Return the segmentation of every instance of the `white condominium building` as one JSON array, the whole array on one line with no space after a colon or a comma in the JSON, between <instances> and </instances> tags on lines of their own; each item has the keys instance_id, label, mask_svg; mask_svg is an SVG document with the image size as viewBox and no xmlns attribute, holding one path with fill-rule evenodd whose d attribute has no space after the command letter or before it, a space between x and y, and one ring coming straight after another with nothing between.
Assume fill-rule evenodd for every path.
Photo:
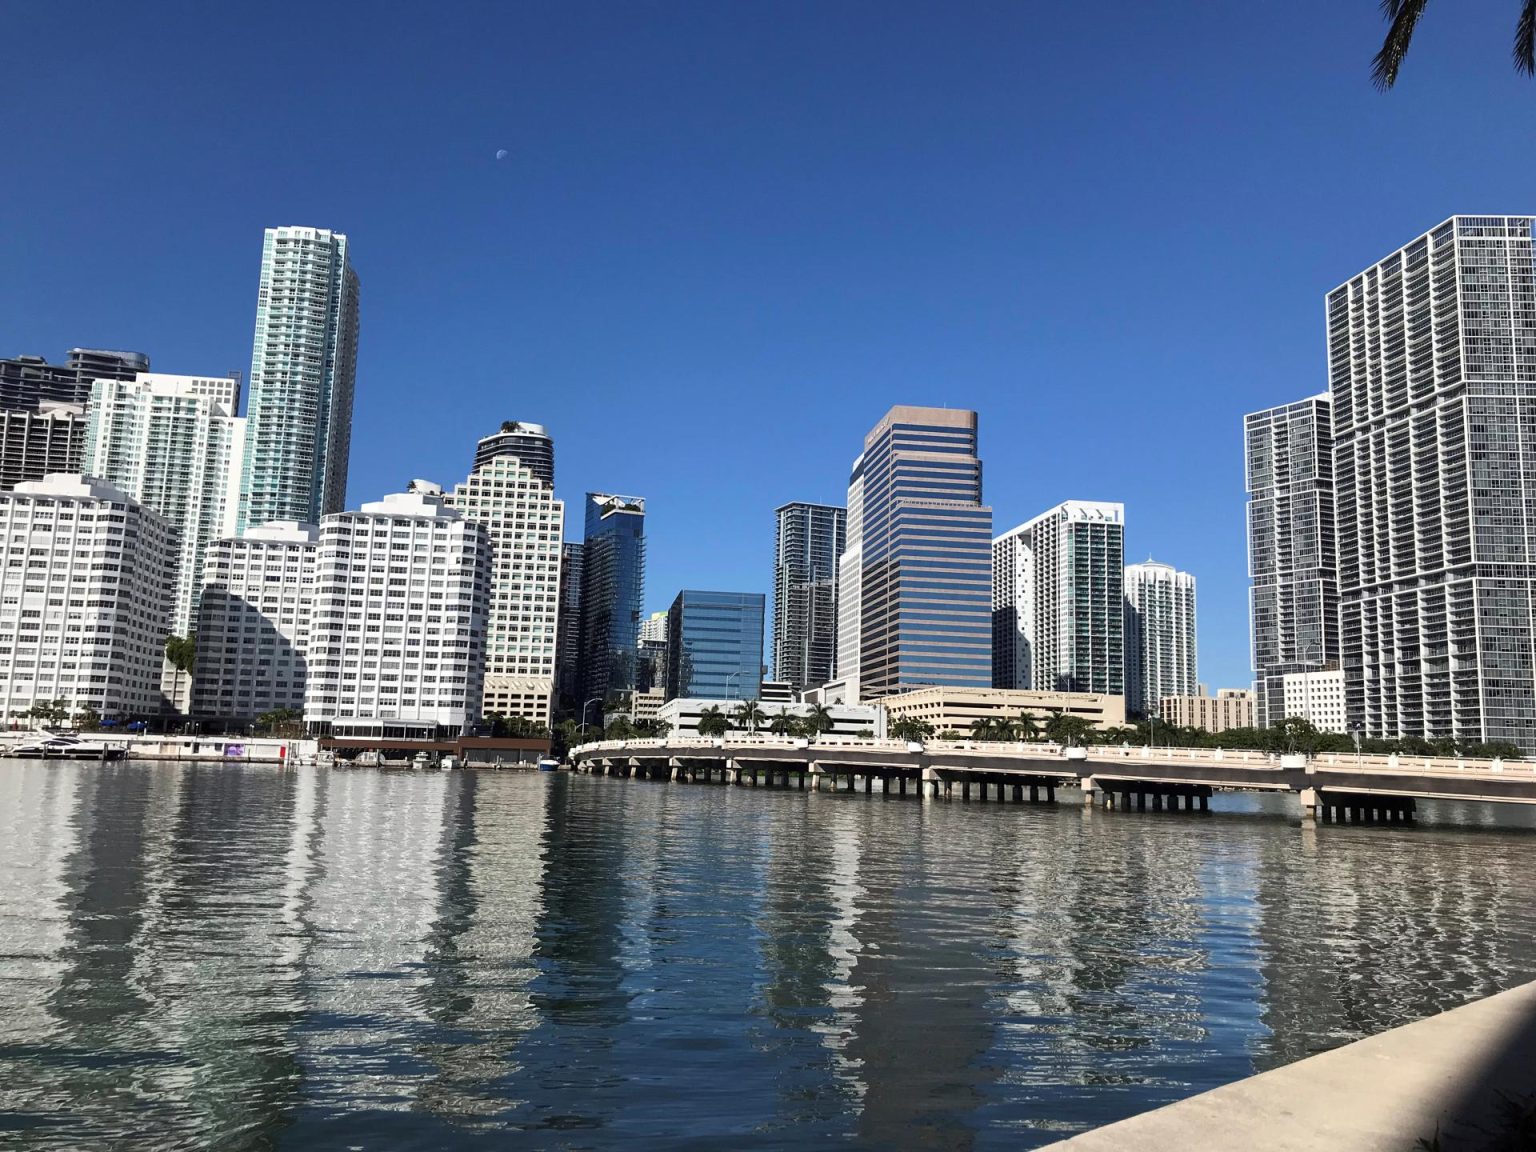
<instances>
[{"instance_id":1,"label":"white condominium building","mask_svg":"<svg viewBox=\"0 0 1536 1152\"><path fill-rule=\"evenodd\" d=\"M0 708L6 720L18 720L36 704L61 699L72 714L92 709L103 718L125 719L157 712L169 600L167 568L172 558L170 532L164 520L117 488L87 477L61 474L23 483L0 495Z\"/></svg>"},{"instance_id":2,"label":"white condominium building","mask_svg":"<svg viewBox=\"0 0 1536 1152\"><path fill-rule=\"evenodd\" d=\"M264 237L247 408L250 448L242 469L237 528L279 520L312 521L345 508L359 325L359 281L351 265L348 238L339 232L309 227L267 228Z\"/></svg>"},{"instance_id":3,"label":"white condominium building","mask_svg":"<svg viewBox=\"0 0 1536 1152\"><path fill-rule=\"evenodd\" d=\"M1532 216L1456 216L1329 292L1326 303L1343 667L1350 719L1362 723L1364 736L1512 742L1536 754L1536 536L1531 527L1536 504L1536 260Z\"/></svg>"},{"instance_id":4,"label":"white condominium building","mask_svg":"<svg viewBox=\"0 0 1536 1152\"><path fill-rule=\"evenodd\" d=\"M247 529L242 538L224 537L210 543L203 571L192 704L194 715L246 721L280 709L303 710L305 694L309 627L314 598L319 531L315 525L292 522L277 522Z\"/></svg>"},{"instance_id":5,"label":"white condominium building","mask_svg":"<svg viewBox=\"0 0 1536 1152\"><path fill-rule=\"evenodd\" d=\"M1318 731L1343 734L1349 731L1346 708L1345 677L1342 669L1286 674L1283 678L1284 713L1287 718L1298 718L1309 721Z\"/></svg>"},{"instance_id":6,"label":"white condominium building","mask_svg":"<svg viewBox=\"0 0 1536 1152\"><path fill-rule=\"evenodd\" d=\"M1067 501L993 540L993 687L1097 693L1122 696L1125 689L1124 654L1124 505L1117 503Z\"/></svg>"},{"instance_id":7,"label":"white condominium building","mask_svg":"<svg viewBox=\"0 0 1536 1152\"><path fill-rule=\"evenodd\" d=\"M849 703L858 703L860 699L860 649L862 637L862 567L864 488L864 457L862 453L853 463L847 494L845 526L845 550L838 558L836 581L836 647L834 678L841 683L842 698Z\"/></svg>"},{"instance_id":8,"label":"white condominium building","mask_svg":"<svg viewBox=\"0 0 1536 1152\"><path fill-rule=\"evenodd\" d=\"M1145 562L1124 567L1126 703L1128 712L1155 717L1163 697L1195 694L1197 690L1196 621L1196 583L1193 575L1150 560Z\"/></svg>"},{"instance_id":9,"label":"white condominium building","mask_svg":"<svg viewBox=\"0 0 1536 1152\"><path fill-rule=\"evenodd\" d=\"M443 501L486 529L491 554L489 614L486 627L482 711L550 725L554 706L564 504L554 496L552 476L553 449L542 426L516 422L516 436L506 434L481 441L475 470Z\"/></svg>"},{"instance_id":10,"label":"white condominium building","mask_svg":"<svg viewBox=\"0 0 1536 1152\"><path fill-rule=\"evenodd\" d=\"M238 379L138 373L133 380L103 379L95 382L87 408L83 471L123 490L164 518L171 527L177 552L172 571L171 634L185 636L193 629L204 554L212 538L233 532L236 495L245 441L245 420L237 417L240 389Z\"/></svg>"},{"instance_id":11,"label":"white condominium building","mask_svg":"<svg viewBox=\"0 0 1536 1152\"><path fill-rule=\"evenodd\" d=\"M460 732L480 715L491 552L485 528L446 504L439 486L416 480L407 492L363 505L359 512L333 514L321 520L314 603L310 626L305 721L323 727L338 719L400 719L430 722L449 732Z\"/></svg>"}]
</instances>

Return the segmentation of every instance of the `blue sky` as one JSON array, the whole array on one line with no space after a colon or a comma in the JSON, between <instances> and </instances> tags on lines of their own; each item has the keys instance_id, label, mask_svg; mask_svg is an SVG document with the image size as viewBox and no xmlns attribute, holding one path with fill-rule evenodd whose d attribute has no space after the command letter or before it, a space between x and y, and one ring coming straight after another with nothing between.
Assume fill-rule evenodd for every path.
<instances>
[{"instance_id":1,"label":"blue sky","mask_svg":"<svg viewBox=\"0 0 1536 1152\"><path fill-rule=\"evenodd\" d=\"M8 7L6 86L0 111L8 174L0 189L0 354L60 355L73 344L143 349L166 372L248 371L262 227L306 223L349 233L364 294L349 501L371 500L419 475L449 484L465 475L475 440L508 417L546 422L557 439L557 487L573 507L588 488L649 498L649 607L666 607L680 586L770 591L773 507L791 498L839 502L863 434L892 402L977 408L988 497L1000 531L1067 497L1125 501L1129 557L1170 561L1199 577L1201 678L1225 686L1249 680L1240 415L1324 390L1323 293L1452 213L1536 211L1536 87L1507 66L1517 4L1479 0L1433 4L1396 92L1378 94L1367 73L1382 27L1372 0L1126 4L709 3L356 5L82 4L62 1Z\"/></svg>"}]
</instances>

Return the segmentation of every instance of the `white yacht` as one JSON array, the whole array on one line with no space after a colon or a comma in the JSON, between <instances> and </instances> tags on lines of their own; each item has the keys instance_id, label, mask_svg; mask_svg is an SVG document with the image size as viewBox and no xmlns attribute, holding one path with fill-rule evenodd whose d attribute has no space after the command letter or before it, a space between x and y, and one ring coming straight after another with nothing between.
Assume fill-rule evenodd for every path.
<instances>
[{"instance_id":1,"label":"white yacht","mask_svg":"<svg viewBox=\"0 0 1536 1152\"><path fill-rule=\"evenodd\" d=\"M106 761L122 760L127 754L127 746L123 744L88 738L72 733L60 733L42 732L37 737L18 744L7 750L4 755L10 758L45 759L70 759Z\"/></svg>"}]
</instances>

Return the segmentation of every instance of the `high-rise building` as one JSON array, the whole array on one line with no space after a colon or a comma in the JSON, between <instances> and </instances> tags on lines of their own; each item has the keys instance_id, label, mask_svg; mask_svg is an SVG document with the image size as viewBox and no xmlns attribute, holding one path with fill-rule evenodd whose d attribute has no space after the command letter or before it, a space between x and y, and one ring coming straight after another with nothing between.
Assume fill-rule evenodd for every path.
<instances>
[{"instance_id":1,"label":"high-rise building","mask_svg":"<svg viewBox=\"0 0 1536 1152\"><path fill-rule=\"evenodd\" d=\"M1147 716L1158 716L1159 703L1164 697L1193 695L1197 690L1196 615L1196 583L1193 575L1150 560L1144 563L1127 565L1124 570L1124 651L1127 711Z\"/></svg>"},{"instance_id":2,"label":"high-rise building","mask_svg":"<svg viewBox=\"0 0 1536 1152\"><path fill-rule=\"evenodd\" d=\"M667 656L669 639L667 611L657 611L641 622L637 652L637 664L636 687L640 692L663 691L666 683Z\"/></svg>"},{"instance_id":3,"label":"high-rise building","mask_svg":"<svg viewBox=\"0 0 1536 1152\"><path fill-rule=\"evenodd\" d=\"M172 608L169 624L172 634L187 635L195 619L204 555L212 538L233 533L234 503L245 442L245 420L237 416L240 386L238 379L141 373L130 381L105 379L96 382L86 413L87 429L83 454L83 471L128 493L168 521L177 553L172 573Z\"/></svg>"},{"instance_id":4,"label":"high-rise building","mask_svg":"<svg viewBox=\"0 0 1536 1152\"><path fill-rule=\"evenodd\" d=\"M989 561L991 509L982 504L981 464L977 456L977 416L973 411L896 405L870 432L850 474L847 547L839 573L838 607L857 599L856 630L839 635L838 675L864 701L929 685L986 687L990 684Z\"/></svg>"},{"instance_id":5,"label":"high-rise building","mask_svg":"<svg viewBox=\"0 0 1536 1152\"><path fill-rule=\"evenodd\" d=\"M1124 695L1124 507L1118 503L1065 501L993 541L993 686Z\"/></svg>"},{"instance_id":6,"label":"high-rise building","mask_svg":"<svg viewBox=\"0 0 1536 1152\"><path fill-rule=\"evenodd\" d=\"M0 495L0 701L0 715L18 721L36 704L62 699L71 713L93 711L103 718L125 720L157 712L170 597L167 570L173 555L170 529L161 517L120 490L98 480L77 475L53 475L39 481L27 481Z\"/></svg>"},{"instance_id":7,"label":"high-rise building","mask_svg":"<svg viewBox=\"0 0 1536 1152\"><path fill-rule=\"evenodd\" d=\"M838 643L837 618L837 568L839 556L846 550L846 509L834 506L795 502L777 508L773 633L773 666L776 679L790 683L795 690L821 685L833 679Z\"/></svg>"},{"instance_id":8,"label":"high-rise building","mask_svg":"<svg viewBox=\"0 0 1536 1152\"><path fill-rule=\"evenodd\" d=\"M834 675L842 686L837 695L846 702L856 703L861 699L859 680L862 632L862 559L864 484L864 457L861 453L851 467L845 522L845 550L838 558L836 607L837 641Z\"/></svg>"},{"instance_id":9,"label":"high-rise building","mask_svg":"<svg viewBox=\"0 0 1536 1152\"><path fill-rule=\"evenodd\" d=\"M133 379L138 372L148 372L149 358L142 353L97 351L71 348L66 366L52 365L40 357L24 356L0 360L0 491L23 481L41 479L50 474L81 473L86 426L84 411L95 379Z\"/></svg>"},{"instance_id":10,"label":"high-rise building","mask_svg":"<svg viewBox=\"0 0 1536 1152\"><path fill-rule=\"evenodd\" d=\"M438 486L415 480L407 492L362 505L361 511L328 515L320 525L314 604L309 633L305 722L319 730L337 720L395 719L434 723L442 733L461 733L480 715L490 572L490 546L485 528L447 505Z\"/></svg>"},{"instance_id":11,"label":"high-rise building","mask_svg":"<svg viewBox=\"0 0 1536 1152\"><path fill-rule=\"evenodd\" d=\"M560 599L557 626L556 677L557 712L563 716L572 715L580 706L580 639L581 601L584 573L583 543L565 540L561 545L560 560Z\"/></svg>"},{"instance_id":12,"label":"high-rise building","mask_svg":"<svg viewBox=\"0 0 1536 1152\"><path fill-rule=\"evenodd\" d=\"M249 527L241 538L223 537L210 542L203 569L192 697L193 715L243 723L277 710L303 711L307 679L308 635L314 600L319 531L316 526L291 521Z\"/></svg>"},{"instance_id":13,"label":"high-rise building","mask_svg":"<svg viewBox=\"0 0 1536 1152\"><path fill-rule=\"evenodd\" d=\"M669 634L666 699L757 700L761 691L765 604L764 594L685 590L679 592L666 616Z\"/></svg>"},{"instance_id":14,"label":"high-rise building","mask_svg":"<svg viewBox=\"0 0 1536 1152\"><path fill-rule=\"evenodd\" d=\"M239 488L238 528L279 520L311 522L345 507L359 324L359 281L351 265L347 236L330 230L302 227L267 228L264 238L247 409L249 446Z\"/></svg>"},{"instance_id":15,"label":"high-rise building","mask_svg":"<svg viewBox=\"0 0 1536 1152\"><path fill-rule=\"evenodd\" d=\"M1263 728L1278 725L1285 717L1284 678L1290 674L1337 665L1340 651L1333 472L1332 404L1327 394L1247 415L1244 422L1252 658L1255 671L1257 723Z\"/></svg>"},{"instance_id":16,"label":"high-rise building","mask_svg":"<svg viewBox=\"0 0 1536 1152\"><path fill-rule=\"evenodd\" d=\"M541 425L508 422L500 435L480 440L473 472L444 501L486 528L491 551L491 593L486 635L482 711L549 725L553 720L560 597L561 553L565 505L553 493L553 443Z\"/></svg>"},{"instance_id":17,"label":"high-rise building","mask_svg":"<svg viewBox=\"0 0 1536 1152\"><path fill-rule=\"evenodd\" d=\"M1367 736L1512 742L1536 753L1536 626L1536 537L1531 528L1531 509L1536 507L1536 263L1532 216L1456 216L1391 254L1326 296L1343 668L1349 717Z\"/></svg>"},{"instance_id":18,"label":"high-rise building","mask_svg":"<svg viewBox=\"0 0 1536 1152\"><path fill-rule=\"evenodd\" d=\"M612 694L635 688L637 648L644 592L645 548L644 529L645 503L642 498L587 492L585 503L585 526L580 624L580 696L583 703L593 699L608 700Z\"/></svg>"}]
</instances>

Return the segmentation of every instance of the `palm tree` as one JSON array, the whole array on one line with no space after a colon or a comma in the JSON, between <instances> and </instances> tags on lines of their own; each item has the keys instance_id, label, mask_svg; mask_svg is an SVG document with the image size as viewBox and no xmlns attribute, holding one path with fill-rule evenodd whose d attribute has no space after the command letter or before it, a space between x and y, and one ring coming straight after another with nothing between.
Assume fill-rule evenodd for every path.
<instances>
[{"instance_id":1,"label":"palm tree","mask_svg":"<svg viewBox=\"0 0 1536 1152\"><path fill-rule=\"evenodd\" d=\"M1052 740L1062 745L1086 744L1091 740L1092 722L1083 717L1062 712L1056 712L1046 724L1046 735Z\"/></svg>"},{"instance_id":2,"label":"palm tree","mask_svg":"<svg viewBox=\"0 0 1536 1152\"><path fill-rule=\"evenodd\" d=\"M810 710L802 720L808 735L813 739L822 734L830 731L834 728L835 723L828 708L819 702L811 706Z\"/></svg>"},{"instance_id":3,"label":"palm tree","mask_svg":"<svg viewBox=\"0 0 1536 1152\"><path fill-rule=\"evenodd\" d=\"M195 664L196 654L196 639L194 635L184 637L172 635L167 637L164 649L165 657L176 670L175 693L179 700L180 678L185 673L190 674Z\"/></svg>"},{"instance_id":4,"label":"palm tree","mask_svg":"<svg viewBox=\"0 0 1536 1152\"><path fill-rule=\"evenodd\" d=\"M1013 723L1014 732L1016 739L1027 742L1037 740L1040 733L1040 727L1035 718L1026 712L1022 712L1018 718Z\"/></svg>"},{"instance_id":5,"label":"palm tree","mask_svg":"<svg viewBox=\"0 0 1536 1152\"><path fill-rule=\"evenodd\" d=\"M989 741L996 738L997 728L997 722L992 718L984 717L973 720L969 727L970 734L973 739L981 741Z\"/></svg>"},{"instance_id":6,"label":"palm tree","mask_svg":"<svg viewBox=\"0 0 1536 1152\"><path fill-rule=\"evenodd\" d=\"M1382 6L1389 28L1382 47L1373 61L1373 79L1378 88L1389 89L1395 84L1402 63L1408 51L1414 33L1428 0L1382 0ZM1522 0L1512 52L1514 66L1518 72L1536 76L1536 0Z\"/></svg>"},{"instance_id":7,"label":"palm tree","mask_svg":"<svg viewBox=\"0 0 1536 1152\"><path fill-rule=\"evenodd\" d=\"M911 717L903 717L896 720L889 725L888 731L891 738L898 740L920 741L932 736L934 732L933 724Z\"/></svg>"},{"instance_id":8,"label":"palm tree","mask_svg":"<svg viewBox=\"0 0 1536 1152\"><path fill-rule=\"evenodd\" d=\"M773 717L768 726L768 730L772 733L778 735L792 735L797 725L796 720L787 710L782 709Z\"/></svg>"},{"instance_id":9,"label":"palm tree","mask_svg":"<svg viewBox=\"0 0 1536 1152\"><path fill-rule=\"evenodd\" d=\"M756 700L745 700L734 710L734 718L740 726L749 732L755 732L758 724L767 718Z\"/></svg>"},{"instance_id":10,"label":"palm tree","mask_svg":"<svg viewBox=\"0 0 1536 1152\"><path fill-rule=\"evenodd\" d=\"M712 705L701 712L697 727L700 736L724 736L729 730L730 724L728 719L718 706Z\"/></svg>"}]
</instances>

